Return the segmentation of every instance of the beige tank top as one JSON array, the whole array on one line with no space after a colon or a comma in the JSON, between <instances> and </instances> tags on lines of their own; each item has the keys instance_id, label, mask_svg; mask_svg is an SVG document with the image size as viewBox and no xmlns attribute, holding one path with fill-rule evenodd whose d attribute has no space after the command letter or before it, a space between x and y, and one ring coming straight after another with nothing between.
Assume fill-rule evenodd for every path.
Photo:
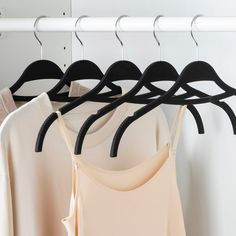
<instances>
[{"instance_id":1,"label":"beige tank top","mask_svg":"<svg viewBox=\"0 0 236 236\"><path fill-rule=\"evenodd\" d=\"M175 163L176 155L176 150L186 106L181 106L173 123L169 142L157 151L153 157L132 168L118 171L102 169L91 164L81 155L74 155L72 141L60 112L57 112L59 125L61 131L72 157L73 176L72 179L72 192L69 217L62 219L69 236L142 236L146 235L151 236L186 236L179 193L176 178L176 167ZM108 161L113 161L108 156Z\"/></svg>"}]
</instances>

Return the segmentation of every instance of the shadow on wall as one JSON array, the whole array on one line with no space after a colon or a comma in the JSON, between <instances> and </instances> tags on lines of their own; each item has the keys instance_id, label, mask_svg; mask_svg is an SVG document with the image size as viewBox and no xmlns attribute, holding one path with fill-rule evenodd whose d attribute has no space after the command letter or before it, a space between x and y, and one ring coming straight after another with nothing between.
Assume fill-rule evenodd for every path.
<instances>
[{"instance_id":1,"label":"shadow on wall","mask_svg":"<svg viewBox=\"0 0 236 236\"><path fill-rule=\"evenodd\" d=\"M209 157L208 156L202 147L202 142L198 142L195 149L191 153L192 157L190 161L188 161L188 166L189 170L188 175L189 184L188 191L188 200L185 204L186 209L185 210L185 216L186 234L189 236L208 236L212 235L210 232L210 227L209 220L211 216L210 214L209 203L210 200L208 196L212 190L209 186L208 180L209 174L209 170L206 166L205 160Z\"/></svg>"},{"instance_id":2,"label":"shadow on wall","mask_svg":"<svg viewBox=\"0 0 236 236\"><path fill-rule=\"evenodd\" d=\"M180 142L177 158L177 171L178 181L184 213L186 233L187 236L211 236L220 235L220 226L215 222L218 222L219 209L217 207L219 197L217 193L218 186L217 182L218 176L217 163L216 149L221 147L217 147L217 140L222 135L221 132L222 121L219 117L215 120L215 116L219 111L212 111L206 110L201 113L207 134L198 135L192 119L192 117L185 119L184 129L182 134L181 143ZM208 127L209 123L209 116L213 117L214 121L209 124L213 127ZM189 142L193 142L190 146Z\"/></svg>"}]
</instances>

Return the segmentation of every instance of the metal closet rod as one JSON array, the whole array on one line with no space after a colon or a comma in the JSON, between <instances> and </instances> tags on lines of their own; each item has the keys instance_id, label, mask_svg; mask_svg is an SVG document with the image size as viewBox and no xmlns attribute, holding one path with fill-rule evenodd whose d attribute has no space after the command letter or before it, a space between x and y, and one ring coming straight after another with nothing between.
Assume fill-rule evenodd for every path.
<instances>
[{"instance_id":1,"label":"metal closet rod","mask_svg":"<svg viewBox=\"0 0 236 236\"><path fill-rule=\"evenodd\" d=\"M201 31L224 32L232 32L236 31L236 17L199 17L195 22L194 27L194 31ZM38 22L38 31L45 32L73 32L75 29L75 23L78 18L72 17L64 18L56 18L49 17L43 18ZM118 17L88 17L82 19L78 30L88 32L98 32L115 31L115 23ZM157 30L165 32L183 32L191 30L191 23L192 17L161 17L158 22L156 26ZM126 32L135 31L139 32L152 31L153 29L153 24L155 17L126 17L121 19L119 26L119 30ZM9 31L14 32L21 32L34 31L34 23L37 18L0 18L0 32L5 32Z\"/></svg>"}]
</instances>

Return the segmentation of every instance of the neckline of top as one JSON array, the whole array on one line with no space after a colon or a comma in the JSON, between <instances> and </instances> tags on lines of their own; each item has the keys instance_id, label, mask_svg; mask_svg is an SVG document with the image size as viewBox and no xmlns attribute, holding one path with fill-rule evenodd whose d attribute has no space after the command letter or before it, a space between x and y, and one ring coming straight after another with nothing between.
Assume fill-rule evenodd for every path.
<instances>
[{"instance_id":1,"label":"neckline of top","mask_svg":"<svg viewBox=\"0 0 236 236\"><path fill-rule=\"evenodd\" d=\"M113 111L110 117L97 129L93 132L89 133L86 134L86 137L84 141L83 148L88 149L86 148L91 148L100 144L103 142L113 134L115 129L118 128L119 125L122 119L124 119L129 107L129 103L124 103ZM40 105L41 109L45 116L47 116L51 113L55 112L54 108L53 107L53 102L51 102L49 97L47 93L43 93L39 96L42 98L38 100ZM76 138L78 134L78 131L73 130L67 127L66 127L68 132L72 137ZM80 112L80 108L85 106L88 104L84 103L74 109L72 113L75 114L76 112ZM126 93L127 89L122 86L122 94ZM70 115L70 113L67 114Z\"/></svg>"},{"instance_id":2,"label":"neckline of top","mask_svg":"<svg viewBox=\"0 0 236 236\"><path fill-rule=\"evenodd\" d=\"M79 156L77 156L73 157L74 161L79 164L78 165L78 170L81 170L84 175L91 181L95 184L105 189L113 192L128 193L129 193L140 190L144 188L158 178L167 165L173 159L172 156L171 148L169 143L167 143L160 149L150 158L135 166L127 169L121 170L109 170L98 167L91 164L83 159ZM85 170L89 168L99 173L104 173L107 175L121 175L135 171L145 165L153 162L158 166L160 161L159 158L165 151L167 152L167 156L162 160L162 164L158 167L155 169L157 169L147 180L142 183L128 189L120 189L112 186L112 187L107 184L104 183L94 176L92 175L94 174L89 172L91 171ZM156 164L156 160L157 161L159 162Z\"/></svg>"}]
</instances>

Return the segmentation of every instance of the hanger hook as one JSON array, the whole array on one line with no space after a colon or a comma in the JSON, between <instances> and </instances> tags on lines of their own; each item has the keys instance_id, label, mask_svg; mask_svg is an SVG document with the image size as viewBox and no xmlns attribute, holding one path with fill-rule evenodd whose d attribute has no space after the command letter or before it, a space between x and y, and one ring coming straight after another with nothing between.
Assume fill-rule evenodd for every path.
<instances>
[{"instance_id":1,"label":"hanger hook","mask_svg":"<svg viewBox=\"0 0 236 236\"><path fill-rule=\"evenodd\" d=\"M123 43L118 34L118 27L121 19L125 17L128 17L128 15L122 15L118 17L115 23L115 35L119 42L120 42L122 50L122 60L124 60L124 50Z\"/></svg>"},{"instance_id":2,"label":"hanger hook","mask_svg":"<svg viewBox=\"0 0 236 236\"><path fill-rule=\"evenodd\" d=\"M42 16L38 16L35 21L34 24L34 35L37 41L39 42L41 55L41 61L43 58L43 49L42 42L37 35L38 29L38 23L40 19L48 17L43 15Z\"/></svg>"},{"instance_id":3,"label":"hanger hook","mask_svg":"<svg viewBox=\"0 0 236 236\"><path fill-rule=\"evenodd\" d=\"M199 14L195 16L194 16L191 22L191 33L190 31L191 35L191 36L196 46L197 61L199 58L199 45L195 37L194 38L193 29L194 23L196 22L197 18L202 17L204 16L200 14Z\"/></svg>"},{"instance_id":4,"label":"hanger hook","mask_svg":"<svg viewBox=\"0 0 236 236\"><path fill-rule=\"evenodd\" d=\"M84 18L89 17L87 15L83 15L81 16L76 20L75 25L75 35L77 39L80 43L82 48L82 58L84 61L84 45L82 41L79 37L78 34L77 25L79 22L79 26L81 29L80 24L81 20Z\"/></svg>"},{"instance_id":5,"label":"hanger hook","mask_svg":"<svg viewBox=\"0 0 236 236\"><path fill-rule=\"evenodd\" d=\"M153 35L158 45L159 49L160 57L160 62L161 60L161 45L159 40L156 34L156 23L158 23L158 20L162 17L164 17L164 15L159 15L154 19L153 26Z\"/></svg>"}]
</instances>

